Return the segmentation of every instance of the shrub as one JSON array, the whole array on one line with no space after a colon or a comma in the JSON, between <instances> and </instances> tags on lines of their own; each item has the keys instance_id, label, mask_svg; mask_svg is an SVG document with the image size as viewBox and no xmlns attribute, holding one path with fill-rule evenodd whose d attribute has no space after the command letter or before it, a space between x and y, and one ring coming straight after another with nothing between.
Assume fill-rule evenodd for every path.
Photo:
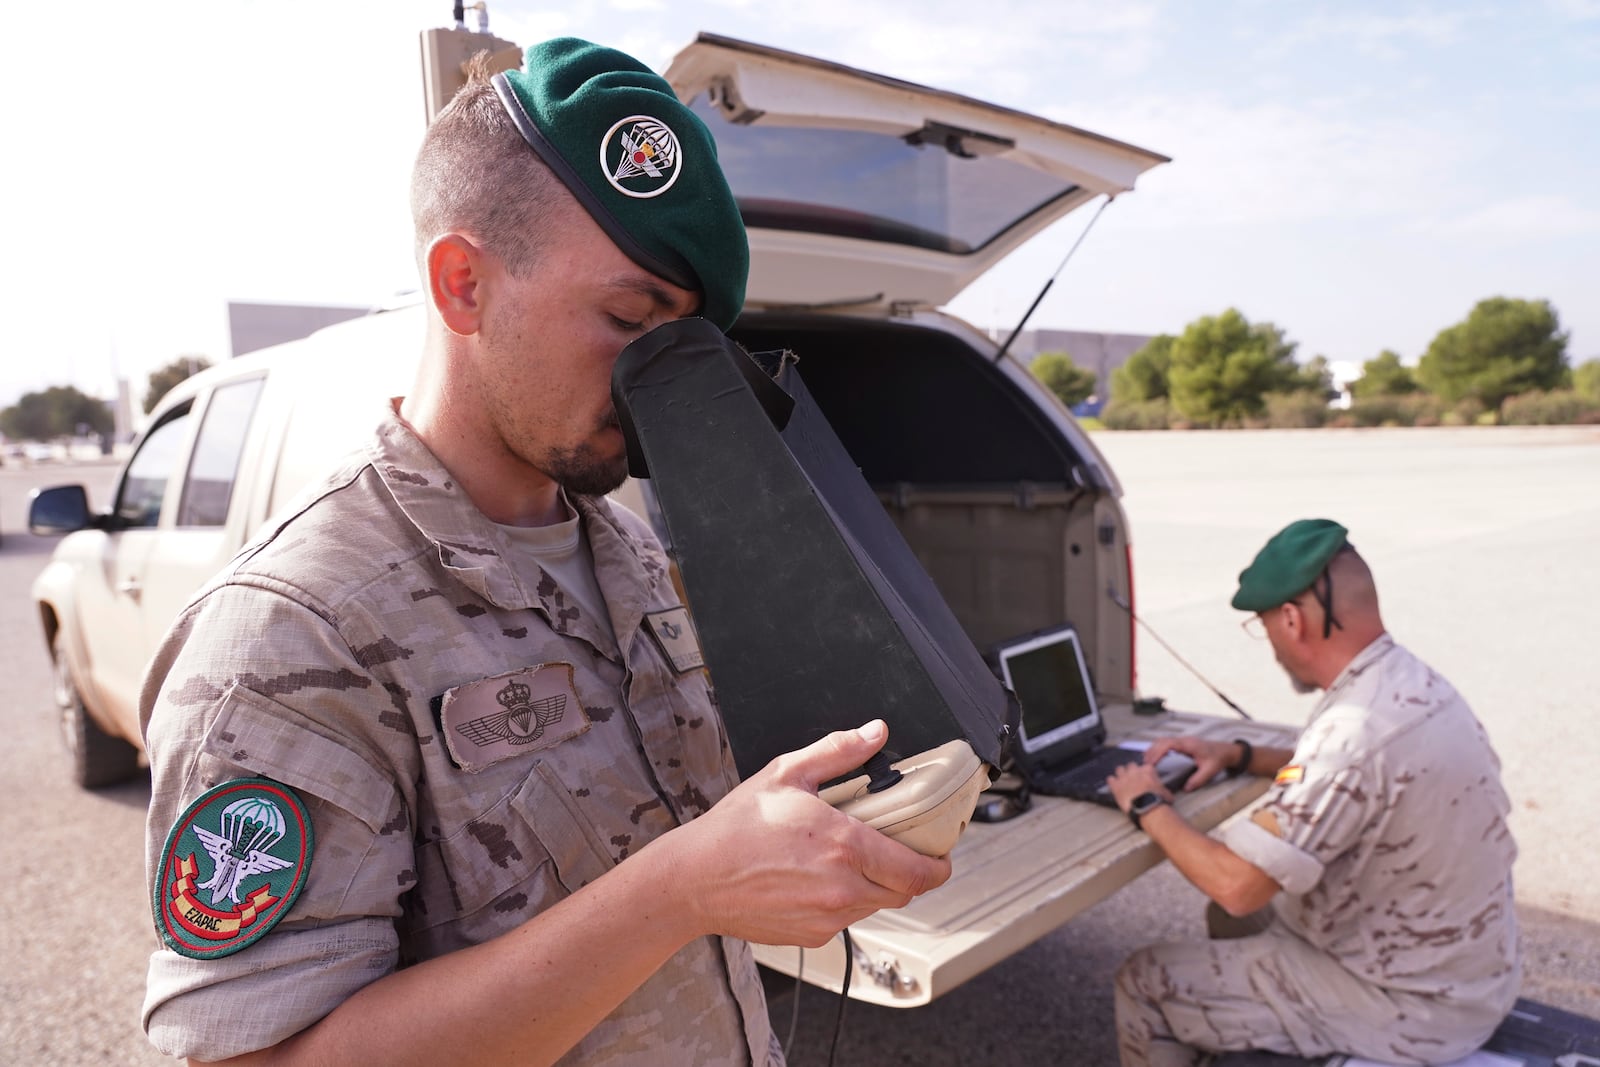
<instances>
[{"instance_id":1,"label":"shrub","mask_svg":"<svg viewBox=\"0 0 1600 1067\"><path fill-rule=\"evenodd\" d=\"M1549 391L1534 391L1507 398L1501 408L1500 421L1506 425L1539 425L1600 424L1600 402L1591 401L1572 389Z\"/></svg>"},{"instance_id":2,"label":"shrub","mask_svg":"<svg viewBox=\"0 0 1600 1067\"><path fill-rule=\"evenodd\" d=\"M1440 424L1450 426L1495 425L1496 420L1495 413L1487 408L1483 402L1474 397L1466 397L1440 415Z\"/></svg>"},{"instance_id":3,"label":"shrub","mask_svg":"<svg viewBox=\"0 0 1600 1067\"><path fill-rule=\"evenodd\" d=\"M1266 398L1266 425L1273 428L1317 428L1327 424L1330 413L1326 400L1319 393L1301 391L1297 392L1268 394Z\"/></svg>"},{"instance_id":4,"label":"shrub","mask_svg":"<svg viewBox=\"0 0 1600 1067\"><path fill-rule=\"evenodd\" d=\"M1410 394L1406 395L1385 395L1356 398L1346 413L1348 424L1358 427L1407 426L1439 426L1444 409L1443 402L1429 394Z\"/></svg>"},{"instance_id":5,"label":"shrub","mask_svg":"<svg viewBox=\"0 0 1600 1067\"><path fill-rule=\"evenodd\" d=\"M1574 367L1572 374L1573 387L1580 396L1592 402L1600 404L1600 359L1594 359Z\"/></svg>"},{"instance_id":6,"label":"shrub","mask_svg":"<svg viewBox=\"0 0 1600 1067\"><path fill-rule=\"evenodd\" d=\"M1171 415L1169 401L1164 397L1151 400L1128 402L1114 401L1101 411L1100 418L1107 430L1164 430L1170 427Z\"/></svg>"}]
</instances>

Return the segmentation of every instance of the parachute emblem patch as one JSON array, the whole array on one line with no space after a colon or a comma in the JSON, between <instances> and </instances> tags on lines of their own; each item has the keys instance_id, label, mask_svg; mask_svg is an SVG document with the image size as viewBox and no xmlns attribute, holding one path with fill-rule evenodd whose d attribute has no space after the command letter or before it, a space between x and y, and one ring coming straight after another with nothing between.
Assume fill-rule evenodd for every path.
<instances>
[{"instance_id":1,"label":"parachute emblem patch","mask_svg":"<svg viewBox=\"0 0 1600 1067\"><path fill-rule=\"evenodd\" d=\"M681 171L680 146L677 136L661 121L650 116L636 115L622 119L611 127L601 142L600 163L608 182L619 192L629 197L645 199L661 195L675 183Z\"/></svg>"},{"instance_id":2,"label":"parachute emblem patch","mask_svg":"<svg viewBox=\"0 0 1600 1067\"><path fill-rule=\"evenodd\" d=\"M193 959L213 959L234 953L252 944L283 919L305 885L312 857L313 831L305 806L289 788L266 779L238 779L218 785L197 798L179 817L166 839L153 889L154 922L164 942L177 953Z\"/></svg>"}]
</instances>

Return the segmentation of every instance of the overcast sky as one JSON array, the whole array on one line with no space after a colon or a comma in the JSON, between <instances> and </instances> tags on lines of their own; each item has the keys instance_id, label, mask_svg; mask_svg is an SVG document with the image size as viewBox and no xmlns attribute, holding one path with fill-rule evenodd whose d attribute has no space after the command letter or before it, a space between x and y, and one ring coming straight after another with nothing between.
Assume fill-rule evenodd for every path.
<instances>
[{"instance_id":1,"label":"overcast sky","mask_svg":"<svg viewBox=\"0 0 1600 1067\"><path fill-rule=\"evenodd\" d=\"M1600 0L1428 4L1023 0L812 0L794 5L752 0L566 0L559 13L531 0L490 0L490 31L522 44L565 33L617 45L660 70L701 29L792 50L1040 114L1173 157L1109 207L1029 325L1139 333L1171 332L1231 306L1283 328L1299 354L1359 363L1390 347L1413 363L1434 336L1489 295L1550 299L1569 333L1573 362L1600 355ZM141 395L146 374L182 354L227 358L226 300L367 305L414 286L405 187L422 124L418 31L451 22L443 0L220 0L183 6L84 0L20 8L9 17L4 89L8 250L1 267L9 314L0 369L0 405L58 383L110 397L120 375ZM1041 235L956 299L951 309L981 327L1011 327L1088 220L1081 211Z\"/></svg>"}]
</instances>

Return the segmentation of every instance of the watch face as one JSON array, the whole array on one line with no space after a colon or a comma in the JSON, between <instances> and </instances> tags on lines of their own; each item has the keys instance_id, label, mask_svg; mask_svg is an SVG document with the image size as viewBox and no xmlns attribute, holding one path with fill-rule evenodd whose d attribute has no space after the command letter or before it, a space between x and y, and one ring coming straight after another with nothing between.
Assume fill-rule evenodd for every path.
<instances>
[{"instance_id":1,"label":"watch face","mask_svg":"<svg viewBox=\"0 0 1600 1067\"><path fill-rule=\"evenodd\" d=\"M1159 805L1162 801L1159 795L1153 792L1146 792L1134 798L1131 804L1131 810L1137 813L1142 814Z\"/></svg>"}]
</instances>

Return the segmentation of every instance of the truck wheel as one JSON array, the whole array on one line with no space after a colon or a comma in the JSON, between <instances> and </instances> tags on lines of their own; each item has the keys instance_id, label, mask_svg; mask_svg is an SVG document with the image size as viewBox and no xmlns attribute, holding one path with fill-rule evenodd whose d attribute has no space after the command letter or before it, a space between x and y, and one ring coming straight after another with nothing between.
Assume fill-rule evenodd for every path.
<instances>
[{"instance_id":1,"label":"truck wheel","mask_svg":"<svg viewBox=\"0 0 1600 1067\"><path fill-rule=\"evenodd\" d=\"M81 787L92 789L116 784L131 778L138 768L138 750L131 744L102 730L89 714L76 687L68 661L58 636L54 649L54 696L59 710L62 736L71 760L73 780Z\"/></svg>"}]
</instances>

